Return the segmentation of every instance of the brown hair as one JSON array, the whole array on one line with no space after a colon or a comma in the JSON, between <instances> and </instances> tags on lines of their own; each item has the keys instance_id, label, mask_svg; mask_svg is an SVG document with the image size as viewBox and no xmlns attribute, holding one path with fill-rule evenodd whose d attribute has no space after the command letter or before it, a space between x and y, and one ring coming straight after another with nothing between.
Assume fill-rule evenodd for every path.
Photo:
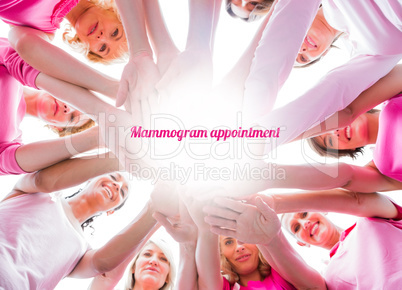
<instances>
[{"instance_id":1,"label":"brown hair","mask_svg":"<svg viewBox=\"0 0 402 290\"><path fill-rule=\"evenodd\" d=\"M62 137L78 133L86 130L96 125L96 123L91 119L90 118L87 122L80 126L76 126L60 127L55 126L47 125L50 129L59 135L59 137Z\"/></svg>"},{"instance_id":2,"label":"brown hair","mask_svg":"<svg viewBox=\"0 0 402 290\"><path fill-rule=\"evenodd\" d=\"M220 244L219 242L220 256L220 264L222 276L223 274L229 282L230 284L234 284L234 283L239 281L240 279L239 275L236 273L232 266L232 265L223 254L221 250ZM265 259L260 251L258 255L259 259L258 270L260 272L261 276L265 278L266 277L271 273L271 267L269 264Z\"/></svg>"},{"instance_id":3,"label":"brown hair","mask_svg":"<svg viewBox=\"0 0 402 290\"><path fill-rule=\"evenodd\" d=\"M360 147L353 149L343 149L341 150L328 148L323 146L319 143L317 141L317 137L307 139L307 141L312 150L314 151L321 156L325 157L329 157L338 158L346 156L350 157L354 159L357 158L360 153L363 154L364 151L364 147ZM381 111L376 109L372 109L366 112L370 114L374 114Z\"/></svg>"},{"instance_id":4,"label":"brown hair","mask_svg":"<svg viewBox=\"0 0 402 290\"><path fill-rule=\"evenodd\" d=\"M110 59L106 59L95 53L89 50L88 46L86 44L82 43L71 24L67 24L65 30L62 35L63 41L67 44L74 50L77 52L84 54L87 59L95 63L110 64L117 62L122 62L128 59L128 46L127 41ZM121 19L117 7L114 0L87 0L92 4L106 10L112 10L116 15L121 23Z\"/></svg>"}]
</instances>

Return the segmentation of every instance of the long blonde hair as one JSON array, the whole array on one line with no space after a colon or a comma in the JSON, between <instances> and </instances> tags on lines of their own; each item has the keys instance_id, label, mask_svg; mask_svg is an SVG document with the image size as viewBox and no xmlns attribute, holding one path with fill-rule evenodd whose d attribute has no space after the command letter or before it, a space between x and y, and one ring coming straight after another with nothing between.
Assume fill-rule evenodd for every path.
<instances>
[{"instance_id":1,"label":"long blonde hair","mask_svg":"<svg viewBox=\"0 0 402 290\"><path fill-rule=\"evenodd\" d=\"M132 290L135 284L135 279L133 271L136 265L138 259L144 248L151 243L160 248L168 260L170 268L167 276L167 280L164 285L159 290L173 290L174 284L175 274L176 276L175 270L175 266L174 262L173 255L166 242L162 240L149 240L134 258L133 260L129 265L126 271L126 277L125 290Z\"/></svg>"},{"instance_id":2,"label":"long blonde hair","mask_svg":"<svg viewBox=\"0 0 402 290\"><path fill-rule=\"evenodd\" d=\"M220 260L221 272L225 277L228 281L231 284L235 284L234 283L239 281L240 279L239 275L234 270L232 265L228 260L223 254L219 242L220 256ZM262 277L267 277L271 272L271 267L267 261L265 259L260 251L258 249L258 255L259 261L257 270L258 270Z\"/></svg>"}]
</instances>

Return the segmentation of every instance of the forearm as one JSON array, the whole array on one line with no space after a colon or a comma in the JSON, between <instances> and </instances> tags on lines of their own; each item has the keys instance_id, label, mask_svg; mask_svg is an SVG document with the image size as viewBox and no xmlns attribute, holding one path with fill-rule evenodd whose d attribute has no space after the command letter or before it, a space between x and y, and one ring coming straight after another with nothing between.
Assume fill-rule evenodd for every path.
<instances>
[{"instance_id":1,"label":"forearm","mask_svg":"<svg viewBox=\"0 0 402 290\"><path fill-rule=\"evenodd\" d=\"M110 97L115 97L117 92L118 85L117 81L107 76L100 73L88 66L80 62L76 59L57 47L53 45L43 38L43 33L34 29L26 27L14 27L10 30L9 37L10 43L23 59L36 69L48 75L75 85L86 88L90 90L96 91Z\"/></svg>"},{"instance_id":2,"label":"forearm","mask_svg":"<svg viewBox=\"0 0 402 290\"><path fill-rule=\"evenodd\" d=\"M187 41L186 46L186 50L206 50L211 51L211 36L215 33L213 32L214 24L214 18L215 0L189 0L189 27Z\"/></svg>"},{"instance_id":3,"label":"forearm","mask_svg":"<svg viewBox=\"0 0 402 290\"><path fill-rule=\"evenodd\" d=\"M289 243L280 230L277 236L272 239L269 244L257 245L263 255L271 266L287 281L292 284L298 289L326 289L325 279L315 270L306 264L305 262Z\"/></svg>"},{"instance_id":4,"label":"forearm","mask_svg":"<svg viewBox=\"0 0 402 290\"><path fill-rule=\"evenodd\" d=\"M149 53L152 57L152 51L148 41L146 30L144 13L143 0L116 0L116 4L118 8L123 24L128 42L129 46L130 57L134 56L140 52L145 51Z\"/></svg>"},{"instance_id":5,"label":"forearm","mask_svg":"<svg viewBox=\"0 0 402 290\"><path fill-rule=\"evenodd\" d=\"M394 218L397 214L397 210L390 200L384 195L377 193L364 193L356 192L340 189L333 189L331 190L293 193L285 194L276 194L269 196L273 198L275 206L275 212L279 213L298 212L333 212L347 214L364 217L371 217ZM263 200L268 197L262 195Z\"/></svg>"},{"instance_id":6,"label":"forearm","mask_svg":"<svg viewBox=\"0 0 402 290\"><path fill-rule=\"evenodd\" d=\"M158 60L160 56L162 54L174 55L178 53L178 49L173 42L171 37L168 31L161 12L160 6L157 0L144 0L143 3L145 11L145 18L147 27L147 31L151 41L153 49L155 52Z\"/></svg>"},{"instance_id":7,"label":"forearm","mask_svg":"<svg viewBox=\"0 0 402 290\"><path fill-rule=\"evenodd\" d=\"M26 175L19 180L14 189L27 193L36 192L53 192L81 184L96 176L118 170L119 164L117 158L107 155L93 156L89 158L81 158L69 159L56 164L34 173Z\"/></svg>"},{"instance_id":8,"label":"forearm","mask_svg":"<svg viewBox=\"0 0 402 290\"><path fill-rule=\"evenodd\" d=\"M197 290L198 286L197 279L198 281L198 276L195 257L196 247L196 243L180 243L180 259L178 269L178 275L177 290Z\"/></svg>"},{"instance_id":9,"label":"forearm","mask_svg":"<svg viewBox=\"0 0 402 290\"><path fill-rule=\"evenodd\" d=\"M78 154L97 148L99 145L99 137L95 128L76 134L56 139L36 142L20 146L17 150L15 156L17 162L22 169L27 172L32 172L40 170L72 157Z\"/></svg>"},{"instance_id":10,"label":"forearm","mask_svg":"<svg viewBox=\"0 0 402 290\"><path fill-rule=\"evenodd\" d=\"M222 289L222 277L220 273L220 256L218 244L218 236L214 234L207 230L200 230L199 228L199 233L197 242L196 257L196 262L198 273L198 286L200 290L203 289L207 290L210 289Z\"/></svg>"}]
</instances>

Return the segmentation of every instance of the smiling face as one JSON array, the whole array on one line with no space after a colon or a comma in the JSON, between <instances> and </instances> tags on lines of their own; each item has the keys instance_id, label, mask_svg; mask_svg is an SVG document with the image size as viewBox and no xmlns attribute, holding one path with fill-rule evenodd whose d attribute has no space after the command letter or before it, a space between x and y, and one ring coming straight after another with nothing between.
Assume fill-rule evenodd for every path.
<instances>
[{"instance_id":1,"label":"smiling face","mask_svg":"<svg viewBox=\"0 0 402 290\"><path fill-rule=\"evenodd\" d=\"M120 174L116 172L108 174L102 175L98 177L91 180L85 188L80 194L80 198L86 203L82 203L89 207L90 207L92 212L99 213L109 211L114 209L122 204L128 196L128 184L125 178Z\"/></svg>"},{"instance_id":2,"label":"smiling face","mask_svg":"<svg viewBox=\"0 0 402 290\"><path fill-rule=\"evenodd\" d=\"M88 46L91 52L107 60L120 56L121 52L127 50L127 43L125 33L122 25L115 13L111 10L104 9L96 6L92 6L83 12L78 18L74 26L79 40Z\"/></svg>"},{"instance_id":3,"label":"smiling face","mask_svg":"<svg viewBox=\"0 0 402 290\"><path fill-rule=\"evenodd\" d=\"M80 111L76 110L67 104L56 99L52 96L44 92L37 95L36 107L37 111L37 117L41 119L47 123L47 124L52 125L59 127L77 126L81 126L87 122L88 122L89 118L81 113Z\"/></svg>"},{"instance_id":4,"label":"smiling face","mask_svg":"<svg viewBox=\"0 0 402 290\"><path fill-rule=\"evenodd\" d=\"M333 238L337 235L338 231L335 225L331 222L323 215L321 213L305 212L298 213L293 213L283 214L282 225L295 236L298 240L308 244L322 247L327 248L331 248L333 245Z\"/></svg>"},{"instance_id":5,"label":"smiling face","mask_svg":"<svg viewBox=\"0 0 402 290\"><path fill-rule=\"evenodd\" d=\"M322 8L320 8L312 24L305 37L296 59L296 66L302 66L310 63L313 61L318 59L324 55L330 48L332 44L337 38L338 34L326 21L323 14Z\"/></svg>"},{"instance_id":6,"label":"smiling face","mask_svg":"<svg viewBox=\"0 0 402 290\"><path fill-rule=\"evenodd\" d=\"M344 128L340 129L315 137L314 139L321 147L326 148L338 150L354 149L365 146L370 143L367 113L361 115L353 121L351 125Z\"/></svg>"},{"instance_id":7,"label":"smiling face","mask_svg":"<svg viewBox=\"0 0 402 290\"><path fill-rule=\"evenodd\" d=\"M256 245L250 244L243 244L239 243L236 239L230 237L220 236L220 245L221 253L228 261L232 266L233 269L239 276L244 275L250 275L258 271L259 259L259 251Z\"/></svg>"},{"instance_id":8,"label":"smiling face","mask_svg":"<svg viewBox=\"0 0 402 290\"><path fill-rule=\"evenodd\" d=\"M170 271L170 264L167 258L161 249L152 242L146 245L141 251L135 263L133 270L136 285L138 283L147 288L152 289L159 289L166 283L168 279L168 275Z\"/></svg>"}]
</instances>

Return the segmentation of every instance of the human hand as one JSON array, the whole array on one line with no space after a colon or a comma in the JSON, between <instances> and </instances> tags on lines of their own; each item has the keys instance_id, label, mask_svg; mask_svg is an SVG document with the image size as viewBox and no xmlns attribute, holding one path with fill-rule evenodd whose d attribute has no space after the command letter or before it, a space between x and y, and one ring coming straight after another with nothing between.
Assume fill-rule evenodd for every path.
<instances>
[{"instance_id":1,"label":"human hand","mask_svg":"<svg viewBox=\"0 0 402 290\"><path fill-rule=\"evenodd\" d=\"M124 104L128 96L129 96L132 107L138 104L138 102L146 100L154 91L155 85L160 79L159 71L150 54L145 51L143 51L130 58L123 71L116 100L116 106L118 107ZM133 113L136 110L132 110Z\"/></svg>"},{"instance_id":2,"label":"human hand","mask_svg":"<svg viewBox=\"0 0 402 290\"><path fill-rule=\"evenodd\" d=\"M267 244L281 231L281 224L275 212L258 196L255 200L256 206L244 203L227 198L215 198L215 206L208 206L203 209L208 215L205 219L206 222L211 225L211 231L216 234L233 237L245 243L260 244Z\"/></svg>"},{"instance_id":3,"label":"human hand","mask_svg":"<svg viewBox=\"0 0 402 290\"><path fill-rule=\"evenodd\" d=\"M197 231L198 233L197 227L191 218L189 214L185 205L182 202L180 205L180 217L175 217L169 218L159 212L155 212L153 216L166 230L173 238L177 243L195 244L197 239Z\"/></svg>"}]
</instances>

